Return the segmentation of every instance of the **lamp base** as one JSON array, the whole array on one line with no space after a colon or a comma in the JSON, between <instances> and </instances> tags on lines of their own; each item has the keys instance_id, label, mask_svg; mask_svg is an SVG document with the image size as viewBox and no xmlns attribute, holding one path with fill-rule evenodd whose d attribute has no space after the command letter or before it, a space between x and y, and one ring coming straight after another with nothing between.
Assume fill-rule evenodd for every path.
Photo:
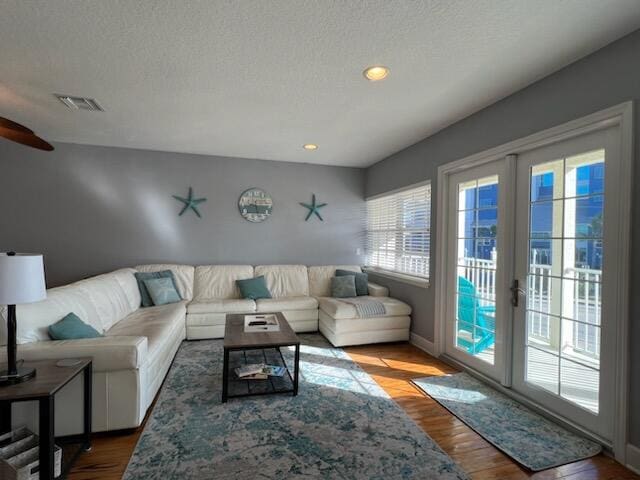
<instances>
[{"instance_id":1,"label":"lamp base","mask_svg":"<svg viewBox=\"0 0 640 480\"><path fill-rule=\"evenodd\" d=\"M0 386L4 386L16 384L24 382L30 380L36 376L36 370L32 368L20 368L20 366L17 370L17 374L13 375L9 375L7 370L0 371Z\"/></svg>"}]
</instances>

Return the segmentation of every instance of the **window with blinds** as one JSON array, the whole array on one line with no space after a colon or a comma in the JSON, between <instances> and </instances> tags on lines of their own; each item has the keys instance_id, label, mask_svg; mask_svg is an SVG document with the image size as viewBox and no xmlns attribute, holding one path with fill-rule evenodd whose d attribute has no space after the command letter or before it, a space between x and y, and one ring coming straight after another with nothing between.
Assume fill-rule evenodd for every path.
<instances>
[{"instance_id":1,"label":"window with blinds","mask_svg":"<svg viewBox=\"0 0 640 480\"><path fill-rule=\"evenodd\" d=\"M369 266L384 270L425 278L429 278L430 239L431 184L427 184L422 186L367 201L367 262Z\"/></svg>"}]
</instances>

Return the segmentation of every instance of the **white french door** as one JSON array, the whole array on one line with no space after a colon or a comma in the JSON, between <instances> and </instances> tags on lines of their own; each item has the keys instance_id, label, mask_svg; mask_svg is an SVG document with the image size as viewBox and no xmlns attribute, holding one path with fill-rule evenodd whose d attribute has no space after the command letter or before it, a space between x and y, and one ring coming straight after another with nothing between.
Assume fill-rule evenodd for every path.
<instances>
[{"instance_id":1,"label":"white french door","mask_svg":"<svg viewBox=\"0 0 640 480\"><path fill-rule=\"evenodd\" d=\"M447 291L452 293L448 296L446 307L448 321L446 327L446 354L466 364L503 383L507 354L505 350L506 320L510 314L509 297L505 292L509 276L505 270L507 266L501 249L508 243L510 224L507 214L507 205L509 176L508 159L501 159L473 168L467 169L450 177L448 203L451 207L448 213L448 255L447 262L451 272L447 279Z\"/></svg>"},{"instance_id":2,"label":"white french door","mask_svg":"<svg viewBox=\"0 0 640 480\"><path fill-rule=\"evenodd\" d=\"M515 275L521 289L518 307L514 308L513 389L606 440L612 440L613 428L615 325L610 303L615 300L615 282L610 282L618 242L616 221L618 205L616 190L619 164L619 127L614 127L523 153L517 159Z\"/></svg>"},{"instance_id":3,"label":"white french door","mask_svg":"<svg viewBox=\"0 0 640 480\"><path fill-rule=\"evenodd\" d=\"M615 256L625 241L621 238L618 211L622 206L619 184L622 180L620 146L621 128L618 124L539 147L530 147L496 160L469 167L459 166L446 175L443 248L440 302L444 320L444 354L500 383L540 407L610 443L613 439L616 361L617 307L620 265Z\"/></svg>"}]
</instances>

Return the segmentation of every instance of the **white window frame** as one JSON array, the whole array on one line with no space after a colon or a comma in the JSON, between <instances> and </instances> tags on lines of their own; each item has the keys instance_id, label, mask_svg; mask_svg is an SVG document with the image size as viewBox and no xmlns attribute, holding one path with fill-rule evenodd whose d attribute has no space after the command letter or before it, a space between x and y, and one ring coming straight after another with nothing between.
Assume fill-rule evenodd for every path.
<instances>
[{"instance_id":1,"label":"white window frame","mask_svg":"<svg viewBox=\"0 0 640 480\"><path fill-rule=\"evenodd\" d=\"M425 231L428 237L429 248L427 254L427 276L412 274L414 273L400 271L369 264L369 242L368 238L369 226L367 217L366 242L367 265L365 267L365 271L406 283L421 287L427 287L430 282L431 263L432 253L431 249L432 201L432 194L431 181L427 180L421 182L366 198L367 203L371 201L405 193L412 190L424 187L429 187L429 199L427 224ZM399 228L398 232L404 231Z\"/></svg>"}]
</instances>

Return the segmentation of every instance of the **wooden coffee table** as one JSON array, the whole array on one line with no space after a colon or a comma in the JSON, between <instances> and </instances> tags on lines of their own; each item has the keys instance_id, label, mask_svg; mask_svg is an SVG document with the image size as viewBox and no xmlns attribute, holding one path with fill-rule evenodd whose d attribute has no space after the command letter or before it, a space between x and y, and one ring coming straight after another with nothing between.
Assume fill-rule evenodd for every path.
<instances>
[{"instance_id":1,"label":"wooden coffee table","mask_svg":"<svg viewBox=\"0 0 640 480\"><path fill-rule=\"evenodd\" d=\"M300 345L300 341L281 312L263 313L267 315L272 314L277 316L281 330L273 332L244 332L244 314L228 314L225 322L222 402L226 402L230 398L281 393L291 393L295 396L298 392ZM281 365L287 367L280 347L295 346L295 355L293 377L288 367L284 377L270 377L265 380L242 380L237 378L234 369L239 366L249 363L260 363ZM230 384L235 392L229 393Z\"/></svg>"}]
</instances>

